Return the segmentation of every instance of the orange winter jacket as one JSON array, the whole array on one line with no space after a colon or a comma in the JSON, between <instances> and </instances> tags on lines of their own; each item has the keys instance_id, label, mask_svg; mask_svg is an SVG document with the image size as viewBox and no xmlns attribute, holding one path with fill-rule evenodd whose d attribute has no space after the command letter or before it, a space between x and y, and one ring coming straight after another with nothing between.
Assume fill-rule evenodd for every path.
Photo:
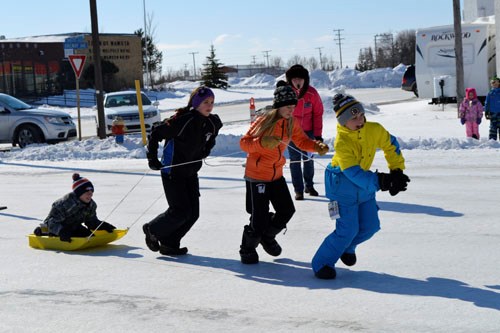
<instances>
[{"instance_id":1,"label":"orange winter jacket","mask_svg":"<svg viewBox=\"0 0 500 333\"><path fill-rule=\"evenodd\" d=\"M314 152L315 141L308 138L300 126L297 121L293 121L293 125L292 138L288 137L287 122L284 118L279 120L276 124L272 135L280 137L282 142L275 149L268 149L263 147L260 141L262 137L253 137L250 133L254 133L254 128L259 126L264 119L263 117L259 117L252 125L246 134L240 140L240 146L242 150L248 153L246 162L245 179L252 180L263 181L267 182L277 180L283 176L283 167L286 161L284 154L288 144L291 140L302 150Z\"/></svg>"}]
</instances>

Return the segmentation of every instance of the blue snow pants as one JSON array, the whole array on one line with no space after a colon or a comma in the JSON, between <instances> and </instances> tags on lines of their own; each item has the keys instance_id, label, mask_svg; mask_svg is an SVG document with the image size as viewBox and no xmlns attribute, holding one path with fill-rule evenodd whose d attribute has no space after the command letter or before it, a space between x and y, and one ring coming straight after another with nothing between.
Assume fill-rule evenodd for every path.
<instances>
[{"instance_id":1,"label":"blue snow pants","mask_svg":"<svg viewBox=\"0 0 500 333\"><path fill-rule=\"evenodd\" d=\"M330 165L325 171L325 182L326 196L331 200L335 200L338 202L340 217L336 221L336 226L334 231L326 237L318 249L312 260L312 267L315 273L326 265L333 267L343 253L355 253L356 246L372 237L380 228L380 223L378 215L378 208L375 198L375 192L369 192L359 187L349 180L341 171L338 167L332 168Z\"/></svg>"}]
</instances>

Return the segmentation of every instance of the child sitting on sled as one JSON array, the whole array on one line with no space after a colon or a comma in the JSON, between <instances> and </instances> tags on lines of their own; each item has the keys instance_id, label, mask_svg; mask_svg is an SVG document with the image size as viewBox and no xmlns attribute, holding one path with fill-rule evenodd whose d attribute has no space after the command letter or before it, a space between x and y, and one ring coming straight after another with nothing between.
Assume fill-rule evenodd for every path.
<instances>
[{"instance_id":1,"label":"child sitting on sled","mask_svg":"<svg viewBox=\"0 0 500 333\"><path fill-rule=\"evenodd\" d=\"M92 198L94 190L93 184L86 178L82 178L77 172L72 175L73 180L72 191L54 202L48 216L41 225L34 230L34 234L38 236L46 235L59 237L61 241L67 242L71 242L71 237L89 237L94 229L105 230L110 233L116 228L112 225L98 219L96 215L96 210L97 206L95 202Z\"/></svg>"}]
</instances>

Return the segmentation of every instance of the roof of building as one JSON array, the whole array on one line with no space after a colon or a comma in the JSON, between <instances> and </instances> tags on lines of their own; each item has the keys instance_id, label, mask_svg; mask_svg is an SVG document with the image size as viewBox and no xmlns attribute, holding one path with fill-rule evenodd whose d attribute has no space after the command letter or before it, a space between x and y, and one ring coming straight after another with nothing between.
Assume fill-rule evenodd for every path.
<instances>
[{"instance_id":1,"label":"roof of building","mask_svg":"<svg viewBox=\"0 0 500 333\"><path fill-rule=\"evenodd\" d=\"M0 43L16 42L17 43L21 42L30 43L62 43L68 38L74 37L82 35L91 35L90 33L76 32L69 33L58 34L48 35L33 36L10 38L0 39ZM121 33L99 33L100 36L116 35L125 36L136 36L135 34Z\"/></svg>"}]
</instances>

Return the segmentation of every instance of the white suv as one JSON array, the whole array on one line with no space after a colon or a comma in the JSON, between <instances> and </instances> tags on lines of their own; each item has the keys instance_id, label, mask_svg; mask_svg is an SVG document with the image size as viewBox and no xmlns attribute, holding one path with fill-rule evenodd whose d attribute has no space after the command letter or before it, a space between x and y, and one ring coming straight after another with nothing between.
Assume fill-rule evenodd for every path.
<instances>
[{"instance_id":1,"label":"white suv","mask_svg":"<svg viewBox=\"0 0 500 333\"><path fill-rule=\"evenodd\" d=\"M107 93L104 97L104 109L106 133L108 135L112 134L111 129L113 120L118 117L121 117L124 121L126 128L126 132L140 132L140 119L136 91L121 91L117 92ZM153 102L143 93L141 93L145 125L146 131L150 131L155 123L161 122L160 112L158 108L159 103L157 101Z\"/></svg>"},{"instance_id":2,"label":"white suv","mask_svg":"<svg viewBox=\"0 0 500 333\"><path fill-rule=\"evenodd\" d=\"M0 93L0 143L12 143L13 146L18 145L22 148L31 143L54 143L71 139L76 138L77 134L76 127L69 114L61 111L37 108L31 106L16 98L9 95Z\"/></svg>"}]
</instances>

